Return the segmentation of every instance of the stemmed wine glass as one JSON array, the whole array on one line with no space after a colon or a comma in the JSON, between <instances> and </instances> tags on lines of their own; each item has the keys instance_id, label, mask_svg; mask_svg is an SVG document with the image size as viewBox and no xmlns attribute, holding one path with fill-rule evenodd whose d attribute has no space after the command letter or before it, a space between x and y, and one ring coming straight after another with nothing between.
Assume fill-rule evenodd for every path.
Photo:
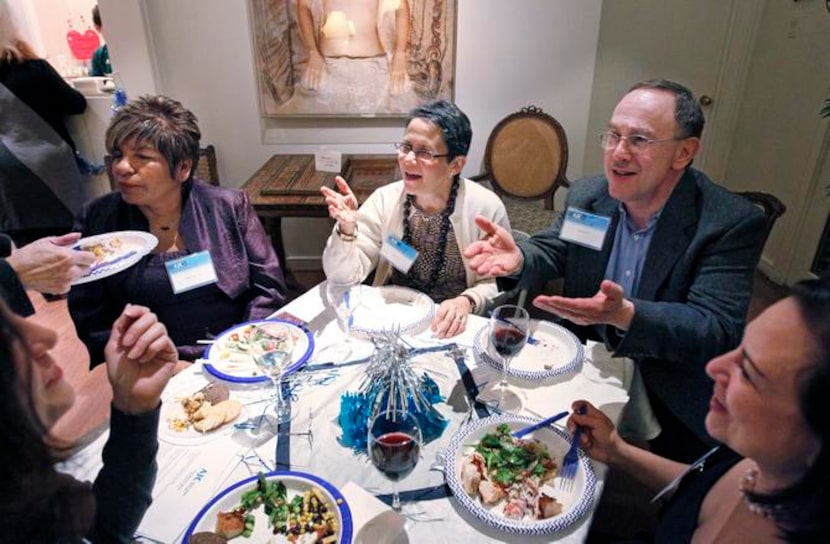
<instances>
[{"instance_id":1,"label":"stemmed wine glass","mask_svg":"<svg viewBox=\"0 0 830 544\"><path fill-rule=\"evenodd\" d=\"M393 493L392 508L396 511L400 511L401 507L397 484L401 480L410 474L419 460L422 441L422 434L416 417L411 413L398 409L381 410L377 416L369 422L368 433L368 452L373 465L392 481Z\"/></svg>"},{"instance_id":2,"label":"stemmed wine glass","mask_svg":"<svg viewBox=\"0 0 830 544\"><path fill-rule=\"evenodd\" d=\"M490 325L490 340L491 344L502 358L502 374L500 382L500 389L499 408L504 412L513 412L518 410L518 403L506 403L506 394L508 386L508 369L513 358L525 345L528 337L529 323L529 314L524 308L514 305L502 305L492 310Z\"/></svg>"},{"instance_id":3,"label":"stemmed wine glass","mask_svg":"<svg viewBox=\"0 0 830 544\"><path fill-rule=\"evenodd\" d=\"M346 334L346 340L335 345L325 348L337 352L337 357L343 359L351 354L354 342L351 338L351 330L354 312L360 301L361 283L359 279L346 280L330 279L326 280L326 295L329 305L334 309L339 321L343 324Z\"/></svg>"},{"instance_id":4,"label":"stemmed wine glass","mask_svg":"<svg viewBox=\"0 0 830 544\"><path fill-rule=\"evenodd\" d=\"M277 423L283 423L290 420L290 409L284 401L282 393L282 376L285 370L290 364L292 360L291 354L285 351L279 350L272 350L263 353L255 358L257 364L263 372L266 375L271 379L275 392L275 412Z\"/></svg>"}]
</instances>

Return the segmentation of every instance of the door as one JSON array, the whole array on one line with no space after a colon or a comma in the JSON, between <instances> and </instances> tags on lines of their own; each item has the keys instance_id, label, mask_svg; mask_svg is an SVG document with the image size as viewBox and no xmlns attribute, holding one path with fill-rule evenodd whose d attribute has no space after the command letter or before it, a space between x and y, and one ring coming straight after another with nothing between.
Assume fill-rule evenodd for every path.
<instances>
[{"instance_id":1,"label":"door","mask_svg":"<svg viewBox=\"0 0 830 544\"><path fill-rule=\"evenodd\" d=\"M830 126L825 126L820 162L805 204L796 224L792 257L784 278L784 283L792 284L802 279L830 274Z\"/></svg>"},{"instance_id":2,"label":"door","mask_svg":"<svg viewBox=\"0 0 830 544\"><path fill-rule=\"evenodd\" d=\"M735 106L741 93L756 28L764 3L729 0L668 1L664 0L633 0L603 3L602 14L583 171L587 175L602 172L602 153L594 136L604 130L619 99L632 84L644 79L663 78L674 80L686 85L699 97L705 97L704 111L707 121L701 152L694 164L716 180L722 178L732 130L739 108Z\"/></svg>"}]
</instances>

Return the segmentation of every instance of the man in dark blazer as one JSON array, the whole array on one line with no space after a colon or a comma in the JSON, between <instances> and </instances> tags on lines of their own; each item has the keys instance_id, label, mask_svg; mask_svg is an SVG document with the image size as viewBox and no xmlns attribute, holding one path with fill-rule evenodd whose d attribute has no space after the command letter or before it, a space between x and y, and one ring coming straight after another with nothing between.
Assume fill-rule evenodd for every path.
<instances>
[{"instance_id":1,"label":"man in dark blazer","mask_svg":"<svg viewBox=\"0 0 830 544\"><path fill-rule=\"evenodd\" d=\"M713 388L703 369L707 360L735 347L740 341L751 294L754 273L764 241L764 214L747 200L720 187L690 165L699 148L704 121L700 107L689 89L668 80L654 80L636 84L618 103L606 132L601 135L605 174L573 183L565 207L578 215L564 214L548 229L517 245L507 231L485 220L476 221L489 236L464 251L478 273L500 276L501 287L532 288L552 278L564 278L564 296L538 296L533 304L563 318L582 337L602 340L615 356L630 357L638 364L662 432L651 444L657 452L681 461L692 461L709 446L704 421ZM577 224L584 211L594 215L591 233L605 235L587 239Z\"/></svg>"}]
</instances>

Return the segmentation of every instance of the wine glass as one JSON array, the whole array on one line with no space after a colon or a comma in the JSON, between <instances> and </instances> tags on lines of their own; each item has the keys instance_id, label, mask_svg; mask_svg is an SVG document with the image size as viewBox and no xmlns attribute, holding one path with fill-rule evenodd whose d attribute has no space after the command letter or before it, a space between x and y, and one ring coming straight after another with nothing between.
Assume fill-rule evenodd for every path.
<instances>
[{"instance_id":1,"label":"wine glass","mask_svg":"<svg viewBox=\"0 0 830 544\"><path fill-rule=\"evenodd\" d=\"M399 409L383 410L369 422L368 433L368 453L373 464L392 482L393 492L392 508L396 511L400 511L401 507L397 484L401 480L410 474L419 460L422 441L422 434L416 417L410 413Z\"/></svg>"},{"instance_id":2,"label":"wine glass","mask_svg":"<svg viewBox=\"0 0 830 544\"><path fill-rule=\"evenodd\" d=\"M282 393L282 375L292 360L291 354L285 351L278 350L267 351L255 358L257 364L266 376L270 378L275 391L275 412L277 423L283 423L290 420L290 409L284 401Z\"/></svg>"},{"instance_id":3,"label":"wine glass","mask_svg":"<svg viewBox=\"0 0 830 544\"><path fill-rule=\"evenodd\" d=\"M351 354L354 342L351 337L351 330L354 312L360 301L361 287L361 281L357 279L348 280L326 279L326 294L329 305L333 308L338 319L342 323L346 333L346 340L328 348L327 351L332 350L337 351L338 358L343 359Z\"/></svg>"},{"instance_id":4,"label":"wine glass","mask_svg":"<svg viewBox=\"0 0 830 544\"><path fill-rule=\"evenodd\" d=\"M506 396L508 385L508 371L510 363L515 355L523 348L527 341L529 326L529 314L524 308L514 305L502 305L492 310L490 325L490 342L502 359L502 373L500 383L499 407L502 411L513 412L518 410L517 402L506 403Z\"/></svg>"}]
</instances>

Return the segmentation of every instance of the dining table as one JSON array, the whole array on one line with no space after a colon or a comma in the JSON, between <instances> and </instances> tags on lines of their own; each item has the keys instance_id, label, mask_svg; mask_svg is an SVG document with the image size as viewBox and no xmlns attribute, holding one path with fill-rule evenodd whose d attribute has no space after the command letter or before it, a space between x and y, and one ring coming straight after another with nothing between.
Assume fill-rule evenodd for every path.
<instances>
[{"instance_id":1,"label":"dining table","mask_svg":"<svg viewBox=\"0 0 830 544\"><path fill-rule=\"evenodd\" d=\"M281 386L292 417L285 423L274 419L273 387L269 379L252 383L224 382L243 407L235 422L213 432L177 436L165 418L165 409L183 395L191 394L218 378L201 359L174 376L164 390L159 434L158 471L151 505L137 531L137 542L181 543L191 523L213 496L236 482L264 472L289 471L318 476L343 493L353 521L353 542L435 542L448 538L455 542L513 542L518 537L482 520L454 496L446 484L444 470L455 470L446 454L455 436L472 423L489 416L486 404L474 402L494 393L501 373L476 355L476 347L489 326L488 318L470 314L465 331L453 338L439 339L430 331L428 318L419 328L400 333L400 341L412 353L409 362L416 374L427 376L437 384L442 400L433 405L448 423L440 436L423 445L418 463L412 473L398 483L404 507L399 515L389 508L392 485L372 464L366 452L346 447L339 419L343 397L366 387L366 368L375 347L370 338L354 333L348 357L328 358L343 342L346 332L328 302L324 281L276 312L272 318L300 323L308 336L309 354L303 365L285 377ZM570 372L539 381L510 379L510 387L521 399L521 415L537 420L570 408L574 399L588 400L618 423L636 373L631 359L613 357L601 343L581 344L581 361ZM583 457L592 467L596 482L584 512L553 533L521 536L521 542L584 542L605 481L607 466ZM103 433L58 467L82 480L95 480L108 432ZM568 438L564 419L556 424ZM247 542L242 536L232 542Z\"/></svg>"}]
</instances>

